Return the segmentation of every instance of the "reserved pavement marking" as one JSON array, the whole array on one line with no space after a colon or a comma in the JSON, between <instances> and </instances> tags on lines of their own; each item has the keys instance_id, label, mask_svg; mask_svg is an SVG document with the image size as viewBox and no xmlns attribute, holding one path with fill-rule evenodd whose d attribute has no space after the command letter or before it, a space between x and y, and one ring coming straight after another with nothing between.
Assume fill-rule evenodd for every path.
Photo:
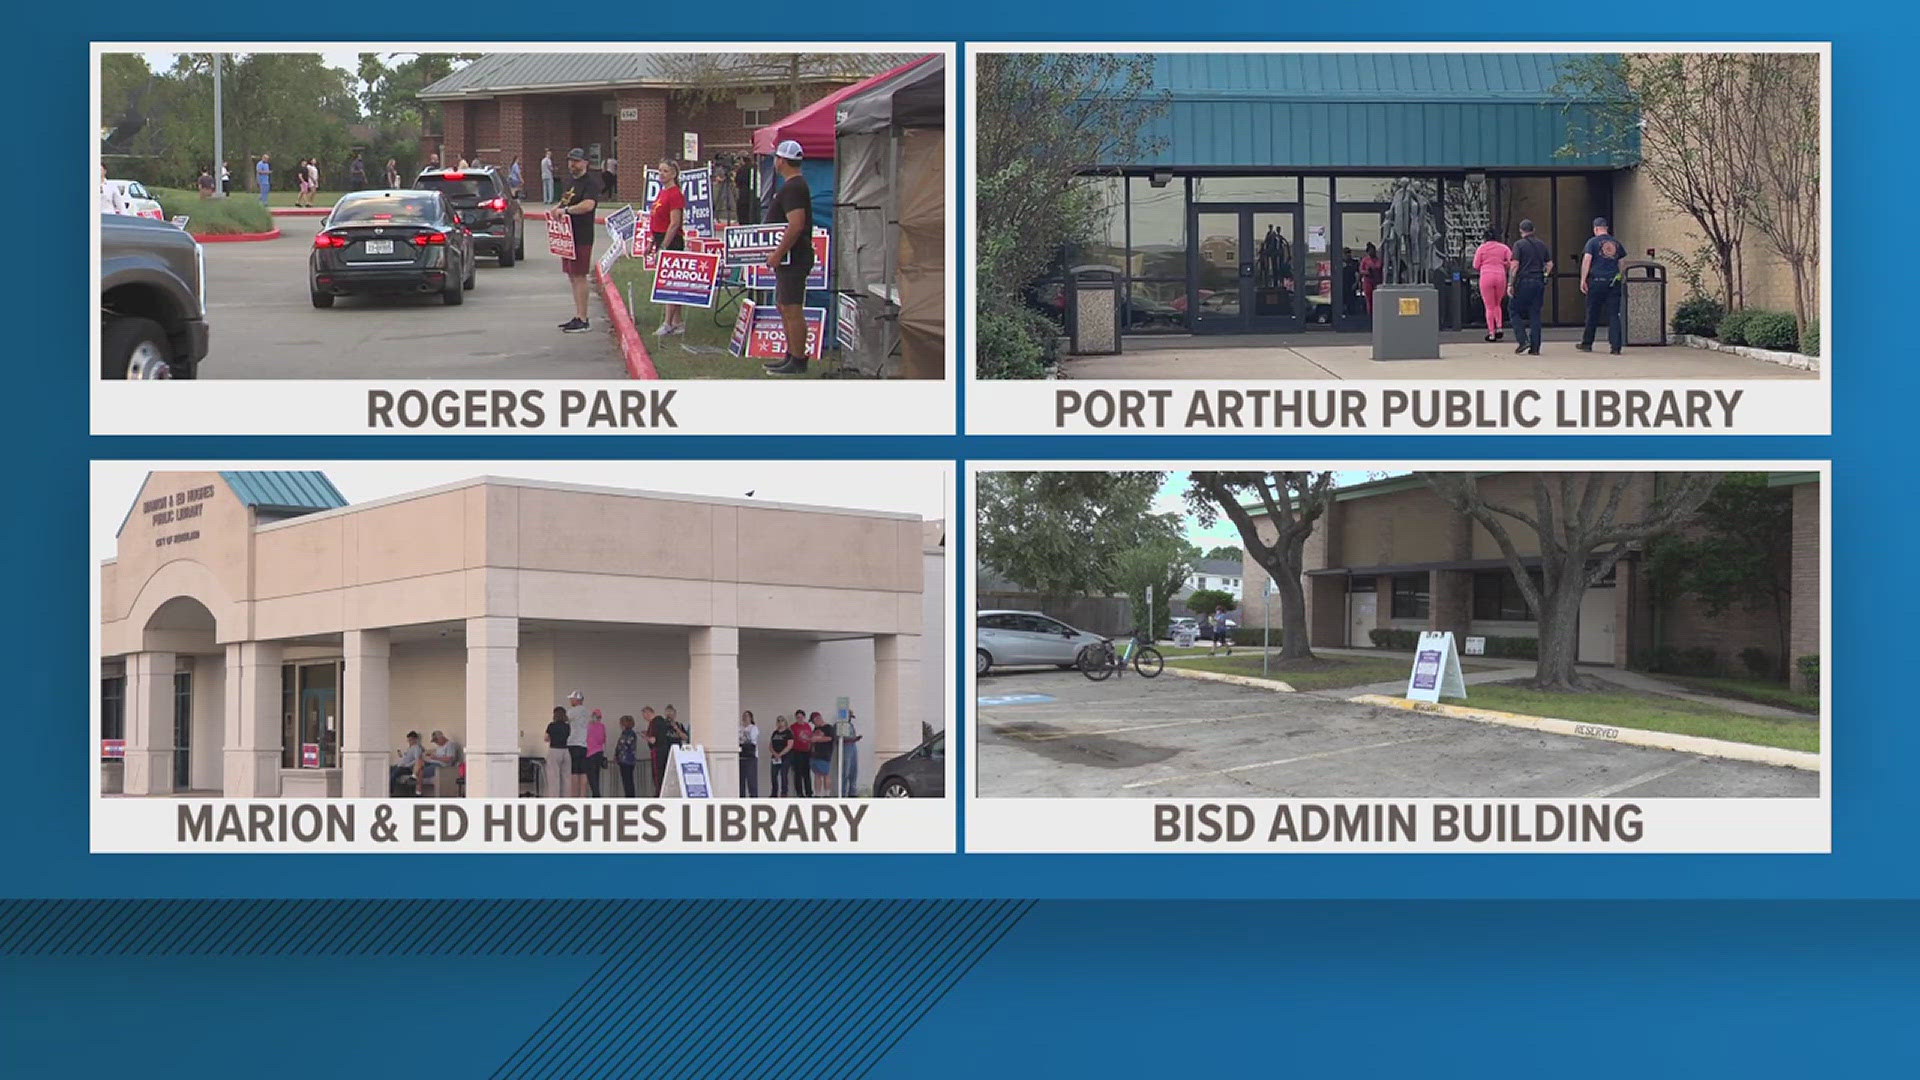
<instances>
[{"instance_id":1,"label":"reserved pavement marking","mask_svg":"<svg viewBox=\"0 0 1920 1080\"><path fill-rule=\"evenodd\" d=\"M1676 763L1656 768L1624 781L1606 786L1579 797L1582 798L1603 798L1664 777L1682 770L1700 762L1703 758L1691 757Z\"/></svg>"},{"instance_id":2,"label":"reserved pavement marking","mask_svg":"<svg viewBox=\"0 0 1920 1080\"><path fill-rule=\"evenodd\" d=\"M1437 732L1423 735L1301 755L1294 757L1221 769L1132 782L1122 785L1122 790L1161 785L1178 781L1224 775L1338 756L1418 742L1451 737L1455 732Z\"/></svg>"}]
</instances>

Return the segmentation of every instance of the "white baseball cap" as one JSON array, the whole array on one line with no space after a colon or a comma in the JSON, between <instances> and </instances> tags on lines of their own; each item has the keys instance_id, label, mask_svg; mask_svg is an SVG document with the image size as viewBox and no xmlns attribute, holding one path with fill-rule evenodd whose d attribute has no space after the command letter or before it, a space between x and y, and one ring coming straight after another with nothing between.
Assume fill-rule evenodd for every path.
<instances>
[{"instance_id":1,"label":"white baseball cap","mask_svg":"<svg viewBox=\"0 0 1920 1080\"><path fill-rule=\"evenodd\" d=\"M569 700L582 701L584 700L584 696L580 690L572 690L568 696Z\"/></svg>"},{"instance_id":2,"label":"white baseball cap","mask_svg":"<svg viewBox=\"0 0 1920 1080\"><path fill-rule=\"evenodd\" d=\"M797 141L789 139L780 142L775 149L775 156L790 161L803 161L804 153L801 146Z\"/></svg>"}]
</instances>

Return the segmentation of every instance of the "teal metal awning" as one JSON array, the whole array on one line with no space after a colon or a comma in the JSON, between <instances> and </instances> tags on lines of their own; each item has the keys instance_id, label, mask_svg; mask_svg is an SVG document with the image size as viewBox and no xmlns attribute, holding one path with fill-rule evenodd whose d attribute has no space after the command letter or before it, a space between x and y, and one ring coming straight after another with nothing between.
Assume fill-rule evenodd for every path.
<instances>
[{"instance_id":1,"label":"teal metal awning","mask_svg":"<svg viewBox=\"0 0 1920 1080\"><path fill-rule=\"evenodd\" d=\"M347 500L322 471L222 471L220 475L244 504L256 509L282 513L306 513L339 508L347 505Z\"/></svg>"},{"instance_id":2,"label":"teal metal awning","mask_svg":"<svg viewBox=\"0 0 1920 1080\"><path fill-rule=\"evenodd\" d=\"M1638 163L1638 134L1611 147L1599 147L1588 134L1617 112L1574 97L1574 75L1596 63L1596 54L1522 53L1249 53L1153 53L1154 94L1164 94L1170 107L1146 124L1145 134L1161 148L1145 161L1102 163L1114 167L1401 170L1622 168Z\"/></svg>"}]
</instances>

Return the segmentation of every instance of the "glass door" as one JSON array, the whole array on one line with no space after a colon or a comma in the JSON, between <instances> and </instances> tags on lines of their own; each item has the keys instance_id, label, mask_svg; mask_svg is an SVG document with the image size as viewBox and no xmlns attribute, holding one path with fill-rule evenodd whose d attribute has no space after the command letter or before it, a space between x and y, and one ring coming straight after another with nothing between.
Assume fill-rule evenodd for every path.
<instances>
[{"instance_id":1,"label":"glass door","mask_svg":"<svg viewBox=\"0 0 1920 1080\"><path fill-rule=\"evenodd\" d=\"M1286 331L1299 326L1299 300L1296 253L1299 245L1299 215L1295 205L1196 206L1192 213L1189 233L1192 238L1192 327L1198 332Z\"/></svg>"},{"instance_id":2,"label":"glass door","mask_svg":"<svg viewBox=\"0 0 1920 1080\"><path fill-rule=\"evenodd\" d=\"M173 752L173 777L175 791L186 791L192 788L191 751L193 717L192 672L177 672L173 678L173 725L174 729Z\"/></svg>"},{"instance_id":3,"label":"glass door","mask_svg":"<svg viewBox=\"0 0 1920 1080\"><path fill-rule=\"evenodd\" d=\"M299 692L295 768L332 768L338 766L339 732L338 689L339 691L339 662L301 665L298 670Z\"/></svg>"},{"instance_id":4,"label":"glass door","mask_svg":"<svg viewBox=\"0 0 1920 1080\"><path fill-rule=\"evenodd\" d=\"M1353 331L1371 330L1371 285L1379 280L1378 254L1386 205L1377 203L1343 203L1338 206L1335 215L1336 241L1339 251L1336 274L1334 324L1337 329ZM1369 245L1374 253L1369 257Z\"/></svg>"}]
</instances>

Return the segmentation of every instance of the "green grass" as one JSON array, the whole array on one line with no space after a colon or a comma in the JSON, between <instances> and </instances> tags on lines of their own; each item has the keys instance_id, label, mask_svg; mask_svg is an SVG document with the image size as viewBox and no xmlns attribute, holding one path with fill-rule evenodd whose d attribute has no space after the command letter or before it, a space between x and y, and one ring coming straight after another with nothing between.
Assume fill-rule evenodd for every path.
<instances>
[{"instance_id":1,"label":"green grass","mask_svg":"<svg viewBox=\"0 0 1920 1080\"><path fill-rule=\"evenodd\" d=\"M1658 695L1624 691L1557 694L1504 683L1483 683L1470 687L1468 699L1443 699L1446 703L1600 725L1696 736L1810 752L1819 751L1819 724L1817 719L1775 719L1750 716L1709 705Z\"/></svg>"},{"instance_id":2,"label":"green grass","mask_svg":"<svg viewBox=\"0 0 1920 1080\"><path fill-rule=\"evenodd\" d=\"M269 212L254 199L202 199L196 191L159 188L149 188L150 193L161 203L163 211L169 219L183 214L189 218L188 230L195 235L223 235L270 232L275 227Z\"/></svg>"},{"instance_id":3,"label":"green grass","mask_svg":"<svg viewBox=\"0 0 1920 1080\"><path fill-rule=\"evenodd\" d=\"M1650 677L1706 694L1778 707L1817 716L1820 711L1819 694L1794 690L1781 683L1747 678L1683 676L1650 673Z\"/></svg>"},{"instance_id":4,"label":"green grass","mask_svg":"<svg viewBox=\"0 0 1920 1080\"><path fill-rule=\"evenodd\" d=\"M739 310L737 303L722 309L722 322L715 323L715 309L684 308L685 334L662 339L654 333L664 318L664 309L648 301L653 277L638 259L624 258L617 261L610 275L625 302L631 293L630 311L661 379L770 379L782 377L765 375L761 358L735 357L729 350L733 324ZM819 360L812 363L806 378L818 377L827 365ZM716 298L716 304L725 296L724 290Z\"/></svg>"},{"instance_id":5,"label":"green grass","mask_svg":"<svg viewBox=\"0 0 1920 1080\"><path fill-rule=\"evenodd\" d=\"M1238 651L1232 656L1206 657L1181 661L1177 666L1184 670L1196 670L1284 681L1298 690L1321 690L1347 688L1375 683L1396 681L1404 684L1409 675L1410 661L1393 658L1318 657L1310 667L1293 668L1276 657L1263 677L1261 654L1257 651L1251 652ZM1483 665L1463 664L1463 672L1489 670Z\"/></svg>"}]
</instances>

